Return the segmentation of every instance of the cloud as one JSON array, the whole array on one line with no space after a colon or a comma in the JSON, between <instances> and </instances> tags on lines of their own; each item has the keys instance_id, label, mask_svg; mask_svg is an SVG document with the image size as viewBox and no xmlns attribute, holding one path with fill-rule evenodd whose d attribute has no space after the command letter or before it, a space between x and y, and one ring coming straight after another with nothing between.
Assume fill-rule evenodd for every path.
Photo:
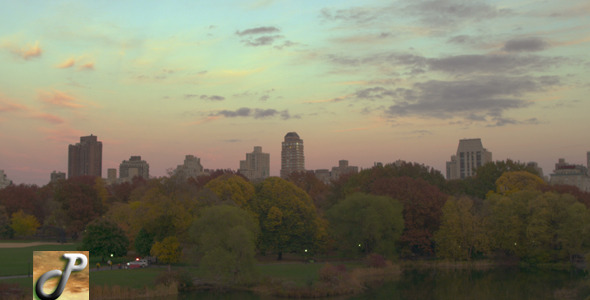
<instances>
[{"instance_id":1,"label":"cloud","mask_svg":"<svg viewBox=\"0 0 590 300\"><path fill-rule=\"evenodd\" d=\"M57 66L57 68L63 69L72 67L73 65L74 67L75 62L74 58L70 58L68 59Z\"/></svg>"},{"instance_id":2,"label":"cloud","mask_svg":"<svg viewBox=\"0 0 590 300\"><path fill-rule=\"evenodd\" d=\"M467 21L476 22L481 20L495 18L501 16L510 14L511 12L505 9L499 9L482 1L472 0L473 1L455 0L417 0L409 2L410 4L401 10L401 12L418 17L422 23L436 27L446 26L451 27L461 24Z\"/></svg>"},{"instance_id":3,"label":"cloud","mask_svg":"<svg viewBox=\"0 0 590 300\"><path fill-rule=\"evenodd\" d=\"M234 111L230 110L222 110L212 114L209 116L221 116L229 118L242 117L251 117L255 119L263 119L278 116L283 120L287 120L293 118L300 118L300 115L291 116L288 110L279 111L275 109L266 109L242 107Z\"/></svg>"},{"instance_id":4,"label":"cloud","mask_svg":"<svg viewBox=\"0 0 590 300\"><path fill-rule=\"evenodd\" d=\"M284 36L280 35L280 29L275 27L269 26L267 27L259 27L255 28L247 29L243 31L236 31L236 35L243 37L245 38L240 41L245 45L254 47L272 45L276 41L284 38ZM289 47L296 44L290 41L286 41L282 43L284 44L273 46L278 49L281 49L285 47Z\"/></svg>"},{"instance_id":5,"label":"cloud","mask_svg":"<svg viewBox=\"0 0 590 300\"><path fill-rule=\"evenodd\" d=\"M90 63L86 63L79 67L80 70L94 70L94 62L88 62Z\"/></svg>"},{"instance_id":6,"label":"cloud","mask_svg":"<svg viewBox=\"0 0 590 300\"><path fill-rule=\"evenodd\" d=\"M522 38L512 39L506 42L502 50L509 52L528 52L541 51L547 48L548 43L542 39L538 37L530 37L526 38Z\"/></svg>"},{"instance_id":7,"label":"cloud","mask_svg":"<svg viewBox=\"0 0 590 300\"><path fill-rule=\"evenodd\" d=\"M42 91L38 92L38 97L40 101L44 102L53 106L76 109L74 108L81 108L85 105L80 104L78 100L74 97L66 93L56 90L50 92L46 91Z\"/></svg>"},{"instance_id":8,"label":"cloud","mask_svg":"<svg viewBox=\"0 0 590 300\"><path fill-rule=\"evenodd\" d=\"M39 45L38 41L31 45L26 46L28 47L22 48L13 47L9 46L9 47L13 53L22 58L26 60L41 56L43 51L42 50Z\"/></svg>"},{"instance_id":9,"label":"cloud","mask_svg":"<svg viewBox=\"0 0 590 300\"><path fill-rule=\"evenodd\" d=\"M241 31L236 31L236 34L240 36L250 35L265 34L275 33L280 31L278 28L270 26L266 26L268 27L260 27L252 28Z\"/></svg>"},{"instance_id":10,"label":"cloud","mask_svg":"<svg viewBox=\"0 0 590 300\"><path fill-rule=\"evenodd\" d=\"M221 101L225 100L225 97L217 95L207 95L189 94L185 94L184 97L186 99L198 98L202 100L217 101Z\"/></svg>"},{"instance_id":11,"label":"cloud","mask_svg":"<svg viewBox=\"0 0 590 300\"><path fill-rule=\"evenodd\" d=\"M387 108L386 114L392 118L413 115L437 118L451 118L457 116L461 116L468 119L482 119L481 114L497 118L501 117L504 111L514 109L526 107L532 103L525 98L526 93L538 92L560 84L558 77L538 77L522 76L518 77L482 76L471 78L466 80L448 81L431 80L425 82L415 83L412 89L398 89L392 99L394 104ZM507 119L502 122L508 124Z\"/></svg>"},{"instance_id":12,"label":"cloud","mask_svg":"<svg viewBox=\"0 0 590 300\"><path fill-rule=\"evenodd\" d=\"M39 119L45 121L49 123L56 124L60 124L64 123L64 121L61 117L45 113L40 113L33 116L34 118Z\"/></svg>"},{"instance_id":13,"label":"cloud","mask_svg":"<svg viewBox=\"0 0 590 300\"><path fill-rule=\"evenodd\" d=\"M412 75L416 75L429 71L439 71L451 74L459 75L476 73L481 74L521 74L533 71L538 71L561 65L568 61L562 57L545 57L536 55L504 54L471 54L450 56L438 58L429 58L424 56L408 53L391 52L389 53L381 53L360 57L354 57L342 56L330 54L325 56L326 60L334 64L342 65L352 67L363 67L372 66L376 68L381 68L385 65L389 65L397 68L405 68L408 73Z\"/></svg>"},{"instance_id":14,"label":"cloud","mask_svg":"<svg viewBox=\"0 0 590 300\"><path fill-rule=\"evenodd\" d=\"M0 113L16 112L20 112L27 111L30 109L27 106L11 101L0 99Z\"/></svg>"}]
</instances>

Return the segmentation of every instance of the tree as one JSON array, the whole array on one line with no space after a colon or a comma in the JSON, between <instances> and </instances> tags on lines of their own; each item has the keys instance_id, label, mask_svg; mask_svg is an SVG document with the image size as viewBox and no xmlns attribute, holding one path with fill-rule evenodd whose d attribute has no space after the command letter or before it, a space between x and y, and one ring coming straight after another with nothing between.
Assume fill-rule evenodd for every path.
<instances>
[{"instance_id":1,"label":"tree","mask_svg":"<svg viewBox=\"0 0 590 300\"><path fill-rule=\"evenodd\" d=\"M134 243L135 249L139 255L144 256L148 256L154 243L154 235L149 233L143 228L142 228L137 235Z\"/></svg>"},{"instance_id":2,"label":"tree","mask_svg":"<svg viewBox=\"0 0 590 300\"><path fill-rule=\"evenodd\" d=\"M170 264L180 262L181 250L180 244L176 236L170 236L165 238L160 242L154 243L150 252L152 255L157 257L158 261L168 264L168 271L172 270Z\"/></svg>"},{"instance_id":3,"label":"tree","mask_svg":"<svg viewBox=\"0 0 590 300\"><path fill-rule=\"evenodd\" d=\"M482 166L476 169L476 176L472 183L466 186L465 194L483 199L485 199L486 195L489 191L496 191L496 182L500 176L506 172L517 171L525 171L538 176L537 170L533 167L519 162L515 162L509 159L504 161L489 162Z\"/></svg>"},{"instance_id":4,"label":"tree","mask_svg":"<svg viewBox=\"0 0 590 300\"><path fill-rule=\"evenodd\" d=\"M325 238L326 233L309 196L302 190L286 180L276 177L269 177L256 186L256 195L247 206L258 218L261 230L261 234L258 243L258 248L263 252L269 251L277 254L280 261L283 253L302 253L306 250L313 251L320 249Z\"/></svg>"},{"instance_id":5,"label":"tree","mask_svg":"<svg viewBox=\"0 0 590 300\"><path fill-rule=\"evenodd\" d=\"M256 274L255 263L255 244L260 230L256 219L246 211L233 206L221 205L204 209L200 218L196 220L191 229L191 235L197 244L196 248L201 259L201 263L211 277L217 280L228 283L236 284L249 282Z\"/></svg>"},{"instance_id":6,"label":"tree","mask_svg":"<svg viewBox=\"0 0 590 300\"><path fill-rule=\"evenodd\" d=\"M327 215L333 235L337 242L340 250L346 253L357 253L360 251L365 254L376 253L391 257L396 253L396 243L399 239L402 233L404 224L402 212L403 206L399 201L386 197L358 193L349 196L328 210Z\"/></svg>"},{"instance_id":7,"label":"tree","mask_svg":"<svg viewBox=\"0 0 590 300\"><path fill-rule=\"evenodd\" d=\"M60 205L59 209L63 212L59 215L66 219L63 221L66 227L66 231L75 237L80 232L89 224L94 220L101 216L106 210L98 191L95 187L97 178L90 176L80 176L63 181L59 181L55 186L54 199Z\"/></svg>"},{"instance_id":8,"label":"tree","mask_svg":"<svg viewBox=\"0 0 590 300\"><path fill-rule=\"evenodd\" d=\"M322 208L327 206L326 199L329 190L329 185L328 185L316 177L313 173L307 172L291 172L288 177L287 180L293 183L298 187L305 191L312 199L314 203L317 208Z\"/></svg>"},{"instance_id":9,"label":"tree","mask_svg":"<svg viewBox=\"0 0 590 300\"><path fill-rule=\"evenodd\" d=\"M114 223L107 220L96 220L87 226L84 235L82 242L82 249L89 251L95 255L101 256L104 263L105 258L112 254L118 257L127 255L127 249L129 245L129 241L123 230Z\"/></svg>"},{"instance_id":10,"label":"tree","mask_svg":"<svg viewBox=\"0 0 590 300\"><path fill-rule=\"evenodd\" d=\"M437 256L448 259L459 260L468 260L472 258L477 251L484 252L487 250L487 243L483 229L481 219L475 212L474 204L472 199L466 196L456 198L451 196L446 202L442 209L443 214L440 229L434 234L434 239L436 243L436 250Z\"/></svg>"},{"instance_id":11,"label":"tree","mask_svg":"<svg viewBox=\"0 0 590 300\"><path fill-rule=\"evenodd\" d=\"M21 236L33 236L36 232L40 225L35 216L24 213L21 209L19 211L12 214L11 221L11 227L16 235Z\"/></svg>"},{"instance_id":12,"label":"tree","mask_svg":"<svg viewBox=\"0 0 590 300\"><path fill-rule=\"evenodd\" d=\"M231 201L241 207L251 200L255 193L255 190L251 183L242 177L237 175L229 174L225 174L208 182L205 186L216 194L221 201Z\"/></svg>"},{"instance_id":13,"label":"tree","mask_svg":"<svg viewBox=\"0 0 590 300\"><path fill-rule=\"evenodd\" d=\"M434 254L434 246L433 235L438 229L440 225L442 213L442 208L448 196L440 191L438 188L421 179L415 179L408 177L394 177L390 178L382 178L375 180L369 188L372 194L388 196L401 202L404 206L404 231L399 242L402 246L402 256L425 256Z\"/></svg>"},{"instance_id":14,"label":"tree","mask_svg":"<svg viewBox=\"0 0 590 300\"><path fill-rule=\"evenodd\" d=\"M536 190L543 186L547 184L539 177L535 175L525 171L510 171L502 174L496 181L496 189L498 193L505 195L509 195L509 194L524 190Z\"/></svg>"},{"instance_id":15,"label":"tree","mask_svg":"<svg viewBox=\"0 0 590 300\"><path fill-rule=\"evenodd\" d=\"M46 216L48 215L49 211L45 201L41 196L41 190L35 185L29 185L22 184L18 185L11 185L0 190L0 205L4 206L8 215L10 216L20 210L29 215L33 215L41 223L43 223Z\"/></svg>"}]
</instances>

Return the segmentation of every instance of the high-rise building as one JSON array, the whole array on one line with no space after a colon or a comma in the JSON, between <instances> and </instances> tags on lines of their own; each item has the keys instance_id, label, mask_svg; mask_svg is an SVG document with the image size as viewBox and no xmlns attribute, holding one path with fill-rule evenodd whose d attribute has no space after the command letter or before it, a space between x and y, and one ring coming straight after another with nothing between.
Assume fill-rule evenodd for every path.
<instances>
[{"instance_id":1,"label":"high-rise building","mask_svg":"<svg viewBox=\"0 0 590 300\"><path fill-rule=\"evenodd\" d=\"M6 174L5 174L4 170L0 170L0 189L2 189L12 184L12 181L8 179Z\"/></svg>"},{"instance_id":2,"label":"high-rise building","mask_svg":"<svg viewBox=\"0 0 590 300\"><path fill-rule=\"evenodd\" d=\"M185 155L184 165L178 165L174 172L174 173L179 179L186 180L190 177L196 178L203 175L209 175L204 170L200 162L200 158L196 157L193 155Z\"/></svg>"},{"instance_id":3,"label":"high-rise building","mask_svg":"<svg viewBox=\"0 0 590 300\"><path fill-rule=\"evenodd\" d=\"M475 174L475 170L479 167L487 163L492 161L492 153L484 149L480 138L474 139L460 139L456 155L451 155L451 160L446 163L446 167L447 179L462 179L476 175Z\"/></svg>"},{"instance_id":4,"label":"high-rise building","mask_svg":"<svg viewBox=\"0 0 590 300\"><path fill-rule=\"evenodd\" d=\"M136 176L141 177L144 179L149 179L149 165L146 161L141 159L141 156L131 156L129 160L125 160L120 164L119 173L120 179L131 180Z\"/></svg>"},{"instance_id":5,"label":"high-rise building","mask_svg":"<svg viewBox=\"0 0 590 300\"><path fill-rule=\"evenodd\" d=\"M280 176L283 178L287 178L291 173L296 172L305 171L304 160L304 152L303 141L296 132L288 132L284 138L284 142L282 142L281 161L281 165Z\"/></svg>"},{"instance_id":6,"label":"high-rise building","mask_svg":"<svg viewBox=\"0 0 590 300\"><path fill-rule=\"evenodd\" d=\"M60 180L64 180L66 179L66 175L64 172L60 172L54 171L50 174L50 182L52 183L56 182Z\"/></svg>"},{"instance_id":7,"label":"high-rise building","mask_svg":"<svg viewBox=\"0 0 590 300\"><path fill-rule=\"evenodd\" d=\"M270 167L270 153L262 153L262 147L256 145L252 153L246 153L246 160L241 160L240 163L239 173L243 175L251 181L260 180L264 179L269 177Z\"/></svg>"},{"instance_id":8,"label":"high-rise building","mask_svg":"<svg viewBox=\"0 0 590 300\"><path fill-rule=\"evenodd\" d=\"M117 169L115 168L108 168L107 171L107 177L106 181L109 185L117 183Z\"/></svg>"},{"instance_id":9,"label":"high-rise building","mask_svg":"<svg viewBox=\"0 0 590 300\"><path fill-rule=\"evenodd\" d=\"M96 136L90 135L91 136L80 137L80 143L73 145L69 145L68 158L68 178L87 175L90 176L102 177L102 142L98 141Z\"/></svg>"}]
</instances>

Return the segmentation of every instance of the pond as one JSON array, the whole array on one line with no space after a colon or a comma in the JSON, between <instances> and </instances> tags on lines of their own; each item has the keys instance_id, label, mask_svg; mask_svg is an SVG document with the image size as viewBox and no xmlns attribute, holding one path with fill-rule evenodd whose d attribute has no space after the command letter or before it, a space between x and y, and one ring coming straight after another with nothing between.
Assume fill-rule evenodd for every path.
<instances>
[{"instance_id":1,"label":"pond","mask_svg":"<svg viewBox=\"0 0 590 300\"><path fill-rule=\"evenodd\" d=\"M481 271L477 270L442 271L433 269L425 270L406 270L400 280L385 283L374 288L369 288L366 292L354 296L333 298L329 299L348 299L352 300L367 299L434 299L443 300L472 299L485 300L489 299L520 300L533 299L537 300L550 299L585 299L590 296L590 279L581 272L558 271L510 268ZM260 297L254 294L245 292L216 293L211 292L199 292L180 295L178 300L193 299L253 299L275 299L266 297Z\"/></svg>"}]
</instances>

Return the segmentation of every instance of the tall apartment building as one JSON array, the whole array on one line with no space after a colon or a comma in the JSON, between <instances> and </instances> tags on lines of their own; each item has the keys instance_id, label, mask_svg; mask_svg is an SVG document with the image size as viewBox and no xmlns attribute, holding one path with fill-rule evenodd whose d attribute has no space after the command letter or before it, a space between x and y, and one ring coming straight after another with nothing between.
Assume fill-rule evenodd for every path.
<instances>
[{"instance_id":1,"label":"tall apartment building","mask_svg":"<svg viewBox=\"0 0 590 300\"><path fill-rule=\"evenodd\" d=\"M200 158L196 157L193 155L186 155L183 165L178 165L174 172L174 174L180 178L180 179L185 180L190 177L197 178L198 176L207 175L208 173L204 171L203 167L200 162Z\"/></svg>"},{"instance_id":2,"label":"tall apartment building","mask_svg":"<svg viewBox=\"0 0 590 300\"><path fill-rule=\"evenodd\" d=\"M256 145L252 153L246 153L246 160L241 160L240 163L239 173L243 175L251 181L260 180L264 179L269 177L270 167L270 153L262 153L262 147Z\"/></svg>"},{"instance_id":3,"label":"tall apartment building","mask_svg":"<svg viewBox=\"0 0 590 300\"><path fill-rule=\"evenodd\" d=\"M455 179L462 179L476 175L475 174L475 170L479 167L487 163L492 161L492 153L484 149L480 138L474 139L460 139L456 155L451 155L451 160L446 162L446 171L448 180Z\"/></svg>"},{"instance_id":4,"label":"tall apartment building","mask_svg":"<svg viewBox=\"0 0 590 300\"><path fill-rule=\"evenodd\" d=\"M287 178L291 173L296 172L305 171L304 160L304 154L303 141L296 132L290 132L285 135L284 140L282 143L281 160L281 164L280 177Z\"/></svg>"},{"instance_id":5,"label":"tall apartment building","mask_svg":"<svg viewBox=\"0 0 590 300\"><path fill-rule=\"evenodd\" d=\"M98 141L96 136L90 135L91 136L80 137L80 143L73 145L69 144L68 155L68 178L87 175L90 176L102 177L102 142Z\"/></svg>"},{"instance_id":6,"label":"tall apartment building","mask_svg":"<svg viewBox=\"0 0 590 300\"><path fill-rule=\"evenodd\" d=\"M129 160L125 160L120 164L119 171L119 175L121 179L128 180L132 180L135 176L140 177L144 179L149 179L149 165L146 161L141 159L141 156L131 156Z\"/></svg>"},{"instance_id":7,"label":"tall apartment building","mask_svg":"<svg viewBox=\"0 0 590 300\"><path fill-rule=\"evenodd\" d=\"M5 170L0 170L0 189L7 187L12 184L12 181L8 179L6 173L3 171Z\"/></svg>"}]
</instances>

